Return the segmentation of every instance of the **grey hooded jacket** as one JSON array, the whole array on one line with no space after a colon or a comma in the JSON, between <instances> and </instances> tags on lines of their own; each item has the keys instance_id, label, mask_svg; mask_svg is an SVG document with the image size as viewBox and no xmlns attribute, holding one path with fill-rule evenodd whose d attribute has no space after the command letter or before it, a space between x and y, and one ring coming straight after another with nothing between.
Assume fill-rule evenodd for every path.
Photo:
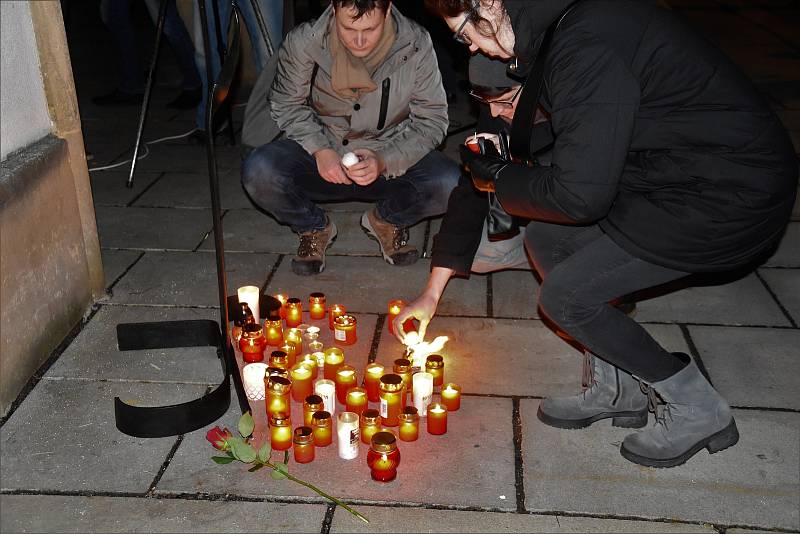
<instances>
[{"instance_id":1,"label":"grey hooded jacket","mask_svg":"<svg viewBox=\"0 0 800 534\"><path fill-rule=\"evenodd\" d=\"M328 47L329 27L333 11L330 6L317 20L298 26L287 35L278 54L276 73L268 97L272 117L288 138L297 142L310 154L324 148L330 148L342 154L356 148L368 148L379 154L386 163L386 178L400 176L443 141L448 127L447 101L430 36L423 28L405 17L393 7L391 15L396 23L397 37L387 57L373 75L377 89L356 99L345 99L332 89L330 74L332 61Z\"/></svg>"}]
</instances>

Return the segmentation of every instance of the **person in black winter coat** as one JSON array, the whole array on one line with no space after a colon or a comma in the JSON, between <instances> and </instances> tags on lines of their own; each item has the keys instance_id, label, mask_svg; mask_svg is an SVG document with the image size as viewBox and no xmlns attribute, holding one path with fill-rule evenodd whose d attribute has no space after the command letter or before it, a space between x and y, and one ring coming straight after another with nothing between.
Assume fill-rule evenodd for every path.
<instances>
[{"instance_id":1,"label":"person in black winter coat","mask_svg":"<svg viewBox=\"0 0 800 534\"><path fill-rule=\"evenodd\" d=\"M712 454L735 444L739 436L730 408L687 354L667 352L641 326L614 306L625 296L697 273L747 269L766 257L777 245L789 221L797 189L797 163L789 138L773 112L744 74L725 56L672 13L648 2L627 0L425 0L469 50L515 63L518 73L531 71L518 101L539 103L550 116L548 127L553 138L551 166L535 165L535 147L512 137L533 133L532 116L515 113L511 144L527 148L512 162L462 149L462 160L478 190L493 192L507 213L533 220L526 228L525 245L541 278L539 309L561 330L585 348L591 378L588 389L577 396L544 399L537 414L544 423L561 428L583 428L605 417L621 427L643 427L647 420L648 398L661 398L654 427L625 437L619 452L630 461L659 468L681 465L704 447ZM396 318L395 331L410 317L419 319L421 335L434 313L449 277L464 273L480 241L481 216L459 215L455 189L441 231L435 239L431 275L425 291ZM541 51L542 71L534 68ZM548 27L553 39L543 45Z\"/></svg>"}]
</instances>

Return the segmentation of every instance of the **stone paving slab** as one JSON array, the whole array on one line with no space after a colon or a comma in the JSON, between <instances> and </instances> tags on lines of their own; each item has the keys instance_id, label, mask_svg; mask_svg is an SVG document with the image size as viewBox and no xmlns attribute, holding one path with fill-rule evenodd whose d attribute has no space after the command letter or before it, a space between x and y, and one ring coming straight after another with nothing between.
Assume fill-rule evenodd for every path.
<instances>
[{"instance_id":1,"label":"stone paving slab","mask_svg":"<svg viewBox=\"0 0 800 534\"><path fill-rule=\"evenodd\" d=\"M797 444L800 439L800 413L733 410L741 437L737 446L711 456L702 450L685 465L669 469L647 468L630 463L619 454L619 444L631 430L614 428L607 419L581 431L569 431L548 427L536 419L537 400L523 400L521 406L526 502L527 509L534 511L563 511L648 518L670 518L688 521L702 521L742 526L795 529L800 526L797 504L800 493L800 459Z\"/></svg>"},{"instance_id":2,"label":"stone paving slab","mask_svg":"<svg viewBox=\"0 0 800 534\"><path fill-rule=\"evenodd\" d=\"M510 512L487 512L447 510L420 508L405 508L370 506L362 509L370 520L370 524L366 524L339 508L336 509L330 531L334 533L406 532L449 533L517 533L522 532L563 533L617 532L622 533L716 533L712 527L694 524L626 520L548 515L522 514ZM507 499L513 499L514 495L508 495Z\"/></svg>"},{"instance_id":3,"label":"stone paving slab","mask_svg":"<svg viewBox=\"0 0 800 534\"><path fill-rule=\"evenodd\" d=\"M119 278L142 254L142 252L129 250L113 250L103 249L101 251L105 280L105 287L107 288Z\"/></svg>"},{"instance_id":4,"label":"stone paving slab","mask_svg":"<svg viewBox=\"0 0 800 534\"><path fill-rule=\"evenodd\" d=\"M540 318L537 309L539 284L532 271L516 270L508 270L492 273L492 281L493 313L494 317L533 318Z\"/></svg>"},{"instance_id":5,"label":"stone paving slab","mask_svg":"<svg viewBox=\"0 0 800 534\"><path fill-rule=\"evenodd\" d=\"M114 397L118 396L126 402L149 406L179 403L199 397L206 388L198 385L152 384L120 382L65 380L42 380L0 430L0 478L3 490L122 492L146 492L177 438L133 438L118 431L114 424Z\"/></svg>"},{"instance_id":6,"label":"stone paving slab","mask_svg":"<svg viewBox=\"0 0 800 534\"><path fill-rule=\"evenodd\" d=\"M796 323L800 323L800 270L792 269L760 269L759 273L776 295L781 304L787 311Z\"/></svg>"},{"instance_id":7,"label":"stone paving slab","mask_svg":"<svg viewBox=\"0 0 800 534\"><path fill-rule=\"evenodd\" d=\"M215 255L209 252L148 252L127 274L114 288L112 303L119 304L170 305L177 306L219 306ZM235 294L237 288L244 285L262 285L277 259L274 255L260 254L226 253L226 267L229 294Z\"/></svg>"},{"instance_id":8,"label":"stone paving slab","mask_svg":"<svg viewBox=\"0 0 800 534\"><path fill-rule=\"evenodd\" d=\"M29 495L1 495L0 501L3 511L0 521L0 529L4 532L73 532L77 533L96 532L266 532L315 532L320 530L326 511L325 505L254 502L235 502L171 499Z\"/></svg>"},{"instance_id":9,"label":"stone paving slab","mask_svg":"<svg viewBox=\"0 0 800 534\"><path fill-rule=\"evenodd\" d=\"M789 323L772 297L754 273L731 283L715 286L691 287L651 299L637 302L636 320L643 322L667 322L736 325L781 326L789 326Z\"/></svg>"},{"instance_id":10,"label":"stone paving slab","mask_svg":"<svg viewBox=\"0 0 800 534\"><path fill-rule=\"evenodd\" d=\"M132 189L125 186L129 175L129 169L123 166L119 170L97 171L90 173L92 193L95 206L125 206L146 190L151 184L162 176L162 172L136 172Z\"/></svg>"},{"instance_id":11,"label":"stone paving slab","mask_svg":"<svg viewBox=\"0 0 800 534\"><path fill-rule=\"evenodd\" d=\"M208 384L218 384L223 373L214 347L197 347L174 349L127 351L118 351L116 328L119 323L207 319L220 320L216 309L115 306L103 306L83 329L45 375L45 379L76 378L100 380L114 380Z\"/></svg>"},{"instance_id":12,"label":"stone paving slab","mask_svg":"<svg viewBox=\"0 0 800 534\"><path fill-rule=\"evenodd\" d=\"M211 211L206 209L178 209L115 207L97 206L96 211L97 224L100 242L102 248L116 248L154 250L193 250L199 245L205 236L212 228Z\"/></svg>"},{"instance_id":13,"label":"stone paving slab","mask_svg":"<svg viewBox=\"0 0 800 534\"><path fill-rule=\"evenodd\" d=\"M223 220L225 245L227 251L245 251L279 253L295 256L299 242L298 236L291 231L289 227L279 224L275 219L256 210L234 210L227 212ZM337 238L327 251L327 255L358 255L381 256L378 244L366 235L360 225L360 219L363 212L330 212L329 216L337 226ZM410 228L410 243L422 251L427 223L423 222ZM213 237L210 236L202 245L201 249L213 249Z\"/></svg>"},{"instance_id":14,"label":"stone paving slab","mask_svg":"<svg viewBox=\"0 0 800 534\"><path fill-rule=\"evenodd\" d=\"M423 429L417 442L399 442L402 458L397 480L385 484L372 481L366 461L367 445L360 445L359 458L349 461L338 458L336 443L316 450L316 459L309 464L290 463L290 472L345 500L355 499L373 502L396 502L488 507L515 510L514 457L512 439L512 404L510 399L490 398L471 398L462 402L462 409L449 415L447 435L431 436ZM206 440L205 430L194 432L186 436L158 485L157 492L205 492L241 495L290 495L313 497L313 492L291 481L273 481L264 471L249 473L240 465L217 466L210 461L212 449ZM222 421L232 429L238 416L230 411ZM294 403L293 418L298 417L299 403Z\"/></svg>"},{"instance_id":15,"label":"stone paving slab","mask_svg":"<svg viewBox=\"0 0 800 534\"><path fill-rule=\"evenodd\" d=\"M690 326L689 330L714 385L730 404L738 406L780 408L800 410L800 398L797 387L797 380L800 375L800 330L712 327Z\"/></svg>"},{"instance_id":16,"label":"stone paving slab","mask_svg":"<svg viewBox=\"0 0 800 534\"><path fill-rule=\"evenodd\" d=\"M800 267L800 222L791 222L788 226L786 231L777 250L765 263L766 266L773 267Z\"/></svg>"},{"instance_id":17,"label":"stone paving slab","mask_svg":"<svg viewBox=\"0 0 800 534\"><path fill-rule=\"evenodd\" d=\"M139 207L211 207L211 202L209 180L206 173L190 173L166 172L158 182L144 193L133 205ZM219 177L221 207L225 209L236 208L251 208L252 204L246 195L238 178L229 174Z\"/></svg>"},{"instance_id":18,"label":"stone paving slab","mask_svg":"<svg viewBox=\"0 0 800 534\"><path fill-rule=\"evenodd\" d=\"M150 145L150 155L138 162L137 169L144 171L155 171L193 173L208 176L207 156L205 147L196 145L166 144ZM239 147L216 146L218 173L238 170L241 164Z\"/></svg>"},{"instance_id":19,"label":"stone paving slab","mask_svg":"<svg viewBox=\"0 0 800 534\"><path fill-rule=\"evenodd\" d=\"M399 298L411 302L424 288L429 274L430 264L428 260L421 260L411 266L391 266L380 257L367 257L327 256L325 272L313 277L300 277L291 272L290 259L285 257L266 290L270 293L296 293L300 287L305 291L320 291L326 294L329 301L341 303L349 310L365 313L386 313L388 301ZM486 279L481 276L473 276L470 280L452 279L439 305L438 313L444 315L484 315L486 308Z\"/></svg>"}]
</instances>

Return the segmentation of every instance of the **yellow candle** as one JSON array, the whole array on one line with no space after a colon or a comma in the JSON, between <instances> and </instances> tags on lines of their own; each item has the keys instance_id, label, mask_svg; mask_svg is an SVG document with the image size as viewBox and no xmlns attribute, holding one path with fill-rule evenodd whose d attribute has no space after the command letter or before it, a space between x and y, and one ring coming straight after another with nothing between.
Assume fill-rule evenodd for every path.
<instances>
[{"instance_id":1,"label":"yellow candle","mask_svg":"<svg viewBox=\"0 0 800 534\"><path fill-rule=\"evenodd\" d=\"M315 412L324 410L324 403L322 397L318 395L314 394L307 396L304 400L303 406L304 418L304 422L305 426L311 426L312 422L312 417Z\"/></svg>"},{"instance_id":2,"label":"yellow candle","mask_svg":"<svg viewBox=\"0 0 800 534\"><path fill-rule=\"evenodd\" d=\"M269 421L271 441L271 446L273 450L287 450L292 446L293 435L290 416L286 413L281 412L271 416Z\"/></svg>"},{"instance_id":3,"label":"yellow candle","mask_svg":"<svg viewBox=\"0 0 800 534\"><path fill-rule=\"evenodd\" d=\"M296 298L287 299L285 317L287 327L296 327L302 323L302 302Z\"/></svg>"},{"instance_id":4,"label":"yellow candle","mask_svg":"<svg viewBox=\"0 0 800 534\"><path fill-rule=\"evenodd\" d=\"M264 331L267 343L272 346L279 346L283 345L283 336L282 321L278 319L279 320L265 320L264 325Z\"/></svg>"},{"instance_id":5,"label":"yellow candle","mask_svg":"<svg viewBox=\"0 0 800 534\"><path fill-rule=\"evenodd\" d=\"M294 344L297 352L302 352L303 348L302 333L300 329L296 328L290 328L285 331L284 336L284 341L290 344Z\"/></svg>"},{"instance_id":6,"label":"yellow candle","mask_svg":"<svg viewBox=\"0 0 800 534\"><path fill-rule=\"evenodd\" d=\"M329 318L329 329L334 331L334 322L336 318L346 313L346 308L339 304L335 304L330 307L328 312Z\"/></svg>"},{"instance_id":7,"label":"yellow candle","mask_svg":"<svg viewBox=\"0 0 800 534\"><path fill-rule=\"evenodd\" d=\"M360 419L360 430L362 443L369 444L371 439L374 434L381 430L381 418L378 410L372 409L367 409L362 412Z\"/></svg>"},{"instance_id":8,"label":"yellow candle","mask_svg":"<svg viewBox=\"0 0 800 534\"><path fill-rule=\"evenodd\" d=\"M315 446L323 447L332 444L332 425L331 414L326 411L316 411L312 417L312 426Z\"/></svg>"},{"instance_id":9,"label":"yellow candle","mask_svg":"<svg viewBox=\"0 0 800 534\"><path fill-rule=\"evenodd\" d=\"M399 438L403 441L415 441L418 439L419 431L419 422L420 418L416 408L408 405L398 417L399 421Z\"/></svg>"},{"instance_id":10,"label":"yellow candle","mask_svg":"<svg viewBox=\"0 0 800 534\"><path fill-rule=\"evenodd\" d=\"M317 320L324 319L326 311L326 298L324 293L318 292L310 293L309 300L309 314L311 319Z\"/></svg>"},{"instance_id":11,"label":"yellow candle","mask_svg":"<svg viewBox=\"0 0 800 534\"><path fill-rule=\"evenodd\" d=\"M447 429L447 409L443 404L437 403L433 403L428 406L427 415L427 429L429 434L436 435L441 435L446 433Z\"/></svg>"},{"instance_id":12,"label":"yellow candle","mask_svg":"<svg viewBox=\"0 0 800 534\"><path fill-rule=\"evenodd\" d=\"M292 343L286 343L280 347L280 350L287 354L287 365L290 369L296 363L298 351L296 346Z\"/></svg>"},{"instance_id":13,"label":"yellow candle","mask_svg":"<svg viewBox=\"0 0 800 534\"><path fill-rule=\"evenodd\" d=\"M367 407L367 400L366 389L359 387L354 387L347 391L346 398L346 410L360 415Z\"/></svg>"},{"instance_id":14,"label":"yellow candle","mask_svg":"<svg viewBox=\"0 0 800 534\"><path fill-rule=\"evenodd\" d=\"M355 370L352 366L343 363L336 372L336 393L337 399L342 405L346 404L346 395L349 390L357 385L357 378Z\"/></svg>"},{"instance_id":15,"label":"yellow candle","mask_svg":"<svg viewBox=\"0 0 800 534\"><path fill-rule=\"evenodd\" d=\"M299 363L290 368L290 375L292 382L291 393L294 400L301 403L305 398L313 393L312 380L312 372L306 364Z\"/></svg>"},{"instance_id":16,"label":"yellow candle","mask_svg":"<svg viewBox=\"0 0 800 534\"><path fill-rule=\"evenodd\" d=\"M441 395L442 404L446 407L449 412L457 411L460 407L462 388L456 384L448 383L442 388Z\"/></svg>"},{"instance_id":17,"label":"yellow candle","mask_svg":"<svg viewBox=\"0 0 800 534\"><path fill-rule=\"evenodd\" d=\"M389 373L383 376L380 380L380 414L384 425L393 427L398 425L398 416L402 411L405 406L405 393L402 378L398 375Z\"/></svg>"},{"instance_id":18,"label":"yellow candle","mask_svg":"<svg viewBox=\"0 0 800 534\"><path fill-rule=\"evenodd\" d=\"M379 393L380 378L383 376L385 368L382 364L375 362L371 362L366 366L364 379L368 400L372 402L378 402L380 398Z\"/></svg>"},{"instance_id":19,"label":"yellow candle","mask_svg":"<svg viewBox=\"0 0 800 534\"><path fill-rule=\"evenodd\" d=\"M425 371L433 375L433 386L440 386L443 384L444 370L444 363L442 355L431 355L426 358Z\"/></svg>"},{"instance_id":20,"label":"yellow candle","mask_svg":"<svg viewBox=\"0 0 800 534\"><path fill-rule=\"evenodd\" d=\"M324 351L324 378L331 380L335 380L337 372L344 362L345 357L343 350L337 347L330 347Z\"/></svg>"},{"instance_id":21,"label":"yellow candle","mask_svg":"<svg viewBox=\"0 0 800 534\"><path fill-rule=\"evenodd\" d=\"M277 350L271 353L269 360L269 366L284 369L288 369L288 355L285 351Z\"/></svg>"},{"instance_id":22,"label":"yellow candle","mask_svg":"<svg viewBox=\"0 0 800 534\"><path fill-rule=\"evenodd\" d=\"M318 375L317 365L317 361L316 357L312 354L306 353L300 358L298 362L307 366L311 372L312 376L312 380L316 379Z\"/></svg>"},{"instance_id":23,"label":"yellow candle","mask_svg":"<svg viewBox=\"0 0 800 534\"><path fill-rule=\"evenodd\" d=\"M413 392L412 387L412 379L411 361L405 358L402 358L394 360L393 370L394 374L401 376L406 392L411 393Z\"/></svg>"},{"instance_id":24,"label":"yellow candle","mask_svg":"<svg viewBox=\"0 0 800 534\"><path fill-rule=\"evenodd\" d=\"M289 379L277 376L271 376L268 380L266 395L266 407L267 415L270 417L278 413L290 413L290 398L291 382Z\"/></svg>"}]
</instances>

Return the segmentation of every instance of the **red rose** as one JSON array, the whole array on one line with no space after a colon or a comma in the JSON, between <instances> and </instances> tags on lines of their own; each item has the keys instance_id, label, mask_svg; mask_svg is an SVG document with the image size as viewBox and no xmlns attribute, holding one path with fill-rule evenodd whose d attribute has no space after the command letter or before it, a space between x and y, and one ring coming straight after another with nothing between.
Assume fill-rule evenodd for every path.
<instances>
[{"instance_id":1,"label":"red rose","mask_svg":"<svg viewBox=\"0 0 800 534\"><path fill-rule=\"evenodd\" d=\"M222 430L218 425L208 431L206 437L209 442L218 450L226 451L230 448L227 442L228 439L232 437L232 433L226 428Z\"/></svg>"}]
</instances>

